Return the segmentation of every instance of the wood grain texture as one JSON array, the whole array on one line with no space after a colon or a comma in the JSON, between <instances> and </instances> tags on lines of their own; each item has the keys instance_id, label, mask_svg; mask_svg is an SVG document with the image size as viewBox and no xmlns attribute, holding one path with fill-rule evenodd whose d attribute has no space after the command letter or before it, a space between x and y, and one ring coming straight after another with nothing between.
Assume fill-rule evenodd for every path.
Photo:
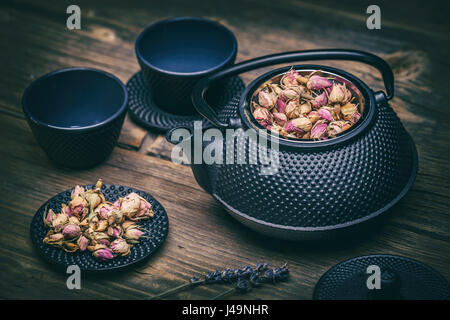
<instances>
[{"instance_id":1,"label":"wood grain texture","mask_svg":"<svg viewBox=\"0 0 450 320\"><path fill-rule=\"evenodd\" d=\"M191 277L207 271L262 261L277 265L287 262L292 270L291 280L278 286L267 286L243 296L231 296L240 299L310 299L314 285L322 274L333 265L345 259L364 254L389 253L402 255L425 262L450 279L450 143L450 117L448 81L449 26L446 15L449 5L432 1L422 3L382 1L378 3L382 11L382 30L368 31L365 25L367 1L336 2L332 1L218 1L213 4L209 1L192 2L168 0L162 2L136 1L76 1L82 10L82 31L68 31L65 26L67 1L51 1L43 3L24 1L1 1L0 6L0 60L4 62L0 70L0 208L0 298L138 299L147 297L182 283ZM170 162L171 148L162 135L146 131L127 118L117 147L105 163L89 170L76 171L55 167L37 145L22 115L20 100L24 89L37 77L58 68L69 66L85 66L98 68L113 73L125 83L139 69L134 52L134 40L144 27L163 18L180 15L202 16L218 20L234 32L239 42L238 61L276 52L305 49L328 48L350 48L370 51L383 57L390 63L395 75L396 95L391 104L413 137L419 151L419 172L413 188L394 209L386 224L364 239L351 239L335 245L315 246L275 240L253 233L235 221L206 193L196 184L189 167ZM82 290L66 290L66 276L51 269L36 255L29 238L29 226L32 217L43 201L74 185L94 182L100 176L107 183L129 185L149 192L165 207L169 217L170 229L166 243L150 260L135 269L110 276L82 277ZM383 88L380 76L374 69L358 63L325 61L324 65L331 65L348 70L376 89ZM216 285L187 291L170 297L176 299L208 298L225 290L224 286ZM246 84L267 69L242 74Z\"/></svg>"}]
</instances>

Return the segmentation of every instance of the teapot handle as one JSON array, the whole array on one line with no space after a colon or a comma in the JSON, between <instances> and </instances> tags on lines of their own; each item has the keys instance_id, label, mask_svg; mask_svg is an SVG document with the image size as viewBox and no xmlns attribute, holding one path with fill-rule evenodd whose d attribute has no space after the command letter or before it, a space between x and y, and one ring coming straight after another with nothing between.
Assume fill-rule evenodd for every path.
<instances>
[{"instance_id":1,"label":"teapot handle","mask_svg":"<svg viewBox=\"0 0 450 320\"><path fill-rule=\"evenodd\" d=\"M272 65L289 62L309 60L349 60L362 62L372 66L378 69L382 75L387 95L383 93L387 100L393 99L394 93L394 78L392 70L386 61L375 55L365 52L356 50L334 49L325 49L321 50L316 50L296 51L269 55L241 62L223 70L202 79L194 86L191 97L194 106L198 113L199 113L217 127L226 128L230 125L220 121L215 111L206 101L204 97L205 93L212 82L227 77L250 71L259 68Z\"/></svg>"}]
</instances>

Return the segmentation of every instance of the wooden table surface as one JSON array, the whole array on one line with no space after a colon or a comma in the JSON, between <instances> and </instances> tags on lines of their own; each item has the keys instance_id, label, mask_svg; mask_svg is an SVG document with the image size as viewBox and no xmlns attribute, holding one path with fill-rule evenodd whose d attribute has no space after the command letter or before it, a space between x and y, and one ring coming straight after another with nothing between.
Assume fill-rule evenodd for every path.
<instances>
[{"instance_id":1,"label":"wooden table surface","mask_svg":"<svg viewBox=\"0 0 450 320\"><path fill-rule=\"evenodd\" d=\"M83 29L70 31L66 27L66 8L72 1L39 2L28 1L1 1L0 6L0 196L0 298L143 299L182 283L192 276L211 270L264 261L277 265L287 262L292 272L288 282L255 290L245 296L235 295L231 298L270 299L311 299L314 284L327 269L345 259L360 255L386 253L402 255L425 262L450 279L450 142L449 73L450 29L447 14L450 10L448 3L433 1L410 2L378 1L382 15L382 30L366 29L366 9L370 1L265 1L232 0L216 2L208 1L75 1L81 8ZM70 170L55 167L38 146L23 116L20 99L24 90L35 78L56 69L69 66L82 66L99 68L115 74L125 83L139 70L134 51L134 40L144 27L164 18L183 15L201 16L220 21L234 32L239 44L237 61L283 51L325 48L349 48L369 51L386 59L395 73L396 95L391 104L414 139L419 153L419 172L413 188L393 210L389 219L380 229L363 239L348 239L344 244L315 246L270 239L250 231L232 218L205 192L197 185L188 166L175 164L170 161L171 147L163 136L143 129L127 118L122 131L119 144L106 162L90 170ZM93 183L100 176L104 182L127 185L150 192L166 208L170 222L169 234L161 249L142 266L111 276L82 277L82 290L67 290L65 274L49 269L33 249L29 236L29 225L36 210L50 197L77 184ZM374 88L381 88L381 78L374 69L358 63L327 61L323 64L340 67L356 75ZM176 299L209 298L223 291L225 286L215 285L183 292L170 297ZM265 70L259 70L241 76L247 83Z\"/></svg>"}]
</instances>

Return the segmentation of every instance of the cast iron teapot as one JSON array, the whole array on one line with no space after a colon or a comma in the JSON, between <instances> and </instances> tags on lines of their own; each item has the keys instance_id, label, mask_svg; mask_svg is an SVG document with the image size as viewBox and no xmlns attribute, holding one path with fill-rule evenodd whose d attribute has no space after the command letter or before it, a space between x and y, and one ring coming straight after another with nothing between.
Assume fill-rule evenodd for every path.
<instances>
[{"instance_id":1,"label":"cast iron teapot","mask_svg":"<svg viewBox=\"0 0 450 320\"><path fill-rule=\"evenodd\" d=\"M194 163L195 140L193 127L187 128L190 132L191 154L187 154L195 177L200 186L222 204L231 215L249 227L259 232L281 238L299 240L329 239L369 227L401 199L412 186L417 172L418 160L415 144L388 102L394 95L394 78L391 68L384 60L372 54L354 50L323 50L299 51L265 56L240 63L200 80L193 89L192 100L196 110L210 122L202 128L203 132L214 127L225 133L225 129L237 129L234 140L218 139L201 142L202 148L221 147L223 151L221 157L225 157L230 150L234 161L223 161L219 163ZM218 113L205 100L205 93L213 82L254 69L277 64L305 60L353 60L368 64L378 69L383 77L386 93L382 91L374 92L362 81L353 75L340 69L318 65L294 65L296 72L308 73L315 70L337 77L349 84L362 106L361 119L351 128L328 140L298 140L279 137L271 140L273 134L260 125L252 116L250 103L255 91L272 78L288 72L292 67L279 68L265 73L253 81L240 96L232 100L229 106ZM276 173L272 174L261 174L261 165L248 163L244 164L238 162L238 150L246 150L250 158L262 152L269 154L278 160ZM167 133L167 139L174 144L180 143L179 136L174 135L176 127ZM260 143L265 140L278 141L278 150Z\"/></svg>"}]
</instances>

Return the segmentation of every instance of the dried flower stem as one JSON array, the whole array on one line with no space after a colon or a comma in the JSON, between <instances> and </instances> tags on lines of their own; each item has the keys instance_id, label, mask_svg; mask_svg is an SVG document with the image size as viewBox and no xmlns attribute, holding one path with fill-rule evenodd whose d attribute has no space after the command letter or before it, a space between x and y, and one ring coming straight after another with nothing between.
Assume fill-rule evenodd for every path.
<instances>
[{"instance_id":1,"label":"dried flower stem","mask_svg":"<svg viewBox=\"0 0 450 320\"><path fill-rule=\"evenodd\" d=\"M205 280L201 280L193 282L190 281L174 288L170 289L166 291L151 297L147 300L153 300L160 299L171 294L173 294L188 288L192 287L196 285L203 284L205 283Z\"/></svg>"},{"instance_id":2,"label":"dried flower stem","mask_svg":"<svg viewBox=\"0 0 450 320\"><path fill-rule=\"evenodd\" d=\"M209 300L216 300L220 299L225 296L230 294L236 291L236 287L232 287L234 288L231 288L212 298Z\"/></svg>"}]
</instances>

